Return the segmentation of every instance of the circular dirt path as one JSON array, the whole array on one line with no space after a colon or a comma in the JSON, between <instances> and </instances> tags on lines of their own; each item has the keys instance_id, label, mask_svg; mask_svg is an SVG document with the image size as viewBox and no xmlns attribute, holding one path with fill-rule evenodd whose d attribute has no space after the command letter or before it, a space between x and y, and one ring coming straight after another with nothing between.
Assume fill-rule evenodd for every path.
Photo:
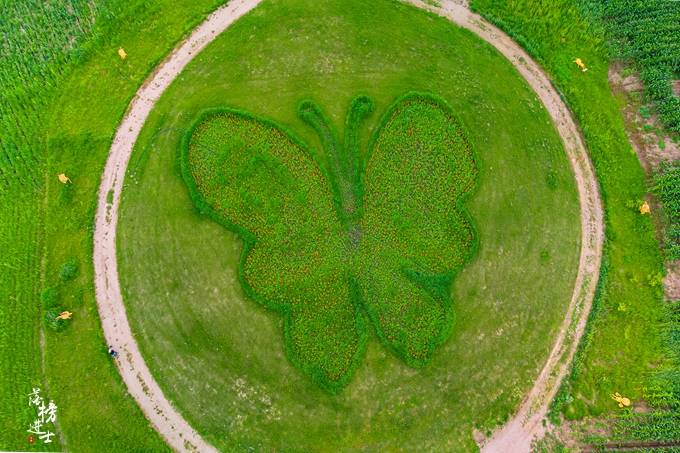
<instances>
[{"instance_id":1,"label":"circular dirt path","mask_svg":"<svg viewBox=\"0 0 680 453\"><path fill-rule=\"evenodd\" d=\"M259 4L261 0L233 0L212 14L160 64L138 91L115 135L101 180L95 223L93 255L97 304L106 341L121 353L116 364L128 389L149 421L175 451L217 451L196 432L166 398L146 365L131 331L121 293L116 259L116 232L121 192L128 163L137 138L151 110L164 91L197 54L231 24ZM499 50L515 67L525 79L545 106L562 139L575 176L580 198L582 232L580 261L572 299L552 350L536 381L515 415L490 438L478 440L483 451L528 452L533 439L544 434L543 420L549 405L569 367L587 320L598 279L604 235L602 207L595 176L577 127L569 111L540 67L507 35L469 10L466 4L445 0L437 7L414 0L407 0L415 6L432 11L473 32Z\"/></svg>"}]
</instances>

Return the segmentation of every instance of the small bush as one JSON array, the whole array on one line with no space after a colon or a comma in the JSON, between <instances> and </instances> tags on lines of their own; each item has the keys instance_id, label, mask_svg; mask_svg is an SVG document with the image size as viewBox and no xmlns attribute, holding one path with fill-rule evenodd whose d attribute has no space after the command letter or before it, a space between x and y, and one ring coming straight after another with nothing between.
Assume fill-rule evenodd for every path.
<instances>
[{"instance_id":1,"label":"small bush","mask_svg":"<svg viewBox=\"0 0 680 453\"><path fill-rule=\"evenodd\" d=\"M67 322L61 319L56 319L63 310L60 308L55 307L51 308L45 312L44 320L47 327L53 330L58 332L63 331L66 326Z\"/></svg>"},{"instance_id":2,"label":"small bush","mask_svg":"<svg viewBox=\"0 0 680 453\"><path fill-rule=\"evenodd\" d=\"M62 265L59 275L60 279L65 282L73 279L77 276L78 272L78 263L74 260L70 260Z\"/></svg>"},{"instance_id":3,"label":"small bush","mask_svg":"<svg viewBox=\"0 0 680 453\"><path fill-rule=\"evenodd\" d=\"M48 310L57 307L59 303L59 294L57 288L50 287L43 290L41 294L41 303L44 310Z\"/></svg>"}]
</instances>

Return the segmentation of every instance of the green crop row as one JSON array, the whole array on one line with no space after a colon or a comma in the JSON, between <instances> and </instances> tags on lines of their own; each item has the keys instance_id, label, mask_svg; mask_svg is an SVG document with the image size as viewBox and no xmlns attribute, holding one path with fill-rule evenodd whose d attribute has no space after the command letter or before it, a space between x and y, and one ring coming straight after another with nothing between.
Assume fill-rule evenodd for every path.
<instances>
[{"instance_id":1,"label":"green crop row","mask_svg":"<svg viewBox=\"0 0 680 453\"><path fill-rule=\"evenodd\" d=\"M38 332L40 308L39 288L40 284L40 266L39 257L42 234L38 207L30 197L0 195L0 243L2 247L0 257L0 450L14 450L19 445L30 448L26 441L28 427L35 417L35 409L28 407L27 396L33 387L43 388ZM44 445L41 450L48 449Z\"/></svg>"},{"instance_id":2,"label":"green crop row","mask_svg":"<svg viewBox=\"0 0 680 453\"><path fill-rule=\"evenodd\" d=\"M611 419L611 433L605 436L600 434L587 436L584 440L590 445L595 446L616 442L624 443L652 441L657 442L664 442L677 441L680 437L680 416L676 413L664 411L654 412L647 414L636 414L631 410L627 409Z\"/></svg>"},{"instance_id":3,"label":"green crop row","mask_svg":"<svg viewBox=\"0 0 680 453\"><path fill-rule=\"evenodd\" d=\"M680 259L680 161L676 161L671 163L664 163L654 177L653 186L653 190L661 202L664 210L666 223L665 233L666 241L666 252L668 260L676 260Z\"/></svg>"},{"instance_id":4,"label":"green crop row","mask_svg":"<svg viewBox=\"0 0 680 453\"><path fill-rule=\"evenodd\" d=\"M608 435L595 434L587 437L585 441L595 446L612 442L621 442L625 443L639 441L672 442L680 440L680 372L678 368L680 361L680 305L676 304L671 311L666 331L668 338L667 346L674 359L664 366L664 372L657 373L651 386L644 389L644 397L650 406L648 412L641 413L629 408L622 409L609 420L610 430Z\"/></svg>"},{"instance_id":5,"label":"green crop row","mask_svg":"<svg viewBox=\"0 0 680 453\"><path fill-rule=\"evenodd\" d=\"M666 360L661 369L655 372L650 387L646 392L648 401L654 407L674 410L676 414L680 414L680 301L674 302L670 302L664 322L662 336L666 353ZM676 438L680 439L680 435Z\"/></svg>"},{"instance_id":6,"label":"green crop row","mask_svg":"<svg viewBox=\"0 0 680 453\"><path fill-rule=\"evenodd\" d=\"M182 169L192 199L200 211L241 236L246 242L239 271L243 288L251 298L284 315L286 347L289 359L320 385L333 393L343 388L362 357L367 336L366 323L370 320L384 345L411 366L423 366L450 331L453 313L448 289L457 269L463 266L476 250L476 236L471 220L461 205L474 187L478 173L473 152L461 127L442 100L413 92L400 99L389 109L369 147L370 153L361 154L356 137L362 120L373 110L370 99L358 96L348 110L345 142L341 143L327 117L317 105L307 100L300 105L299 114L319 135L325 152L315 153L279 124L230 109L204 112L186 135L182 148Z\"/></svg>"},{"instance_id":7,"label":"green crop row","mask_svg":"<svg viewBox=\"0 0 680 453\"><path fill-rule=\"evenodd\" d=\"M623 442L642 441L680 441L680 366L680 305L676 304L671 310L664 333L667 341L666 345L671 359L665 364L660 372L656 373L650 386L644 389L644 397L650 407L650 411L646 413L639 413L630 409L623 409L611 419L611 434L605 438L593 439L594 444L615 441Z\"/></svg>"},{"instance_id":8,"label":"green crop row","mask_svg":"<svg viewBox=\"0 0 680 453\"><path fill-rule=\"evenodd\" d=\"M569 376L565 380L553 406L554 414L562 413L568 418L577 419L587 415L600 415L618 408L609 395L617 391L635 401L643 397L642 389L653 377L654 367L666 356L662 335L665 312L659 276L663 274L663 262L651 220L636 210L647 191L645 176L627 138L619 106L610 89L608 81L609 57L604 30L585 16L574 0L473 0L472 7L517 39L544 67L570 107L579 123L597 175L605 208L606 240L600 284L588 325ZM583 73L573 61L580 57L590 70Z\"/></svg>"},{"instance_id":9,"label":"green crop row","mask_svg":"<svg viewBox=\"0 0 680 453\"><path fill-rule=\"evenodd\" d=\"M680 77L680 2L673 1L625 0L613 0L605 2L593 0L579 0L583 7L606 27L615 55L631 59L636 62L645 85L648 96L655 104L660 117L670 131L680 132L680 99L673 93L671 81Z\"/></svg>"}]
</instances>

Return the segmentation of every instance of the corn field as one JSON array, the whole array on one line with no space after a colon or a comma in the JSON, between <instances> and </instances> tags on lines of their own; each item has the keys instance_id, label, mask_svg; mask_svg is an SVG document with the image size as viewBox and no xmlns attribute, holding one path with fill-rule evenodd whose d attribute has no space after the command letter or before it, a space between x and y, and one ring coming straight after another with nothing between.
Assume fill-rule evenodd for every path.
<instances>
[{"instance_id":1,"label":"corn field","mask_svg":"<svg viewBox=\"0 0 680 453\"><path fill-rule=\"evenodd\" d=\"M96 3L89 0L61 0L46 2L39 0L0 0L0 84L0 190L7 190L10 186L41 187L45 159L44 146L40 143L39 134L41 109L49 99L50 92L54 88L69 60L78 57L77 44L90 33L97 11Z\"/></svg>"},{"instance_id":2,"label":"corn field","mask_svg":"<svg viewBox=\"0 0 680 453\"><path fill-rule=\"evenodd\" d=\"M596 435L589 439L591 445L596 447L611 442L667 442L675 444L680 440L680 302L671 302L664 323L663 335L667 352L668 361L659 366L655 372L649 386L644 389L644 398L649 406L647 412L641 413L629 408L623 409L611 419L611 435L604 437Z\"/></svg>"},{"instance_id":3,"label":"corn field","mask_svg":"<svg viewBox=\"0 0 680 453\"><path fill-rule=\"evenodd\" d=\"M608 32L614 54L620 57L633 60L639 69L648 96L655 104L660 117L666 127L671 131L680 132L680 100L673 92L671 81L680 78L680 2L668 0L612 0L605 2L598 0L580 0L588 11L601 20Z\"/></svg>"},{"instance_id":4,"label":"corn field","mask_svg":"<svg viewBox=\"0 0 680 453\"><path fill-rule=\"evenodd\" d=\"M13 437L23 439L26 428L30 422L31 414L26 404L26 397L32 386L41 386L40 351L38 334L40 314L39 296L40 278L40 257L41 229L39 209L33 200L14 195L11 200L6 194L0 194L0 302L0 450L16 448L16 444L7 444Z\"/></svg>"},{"instance_id":5,"label":"corn field","mask_svg":"<svg viewBox=\"0 0 680 453\"><path fill-rule=\"evenodd\" d=\"M41 128L45 121L43 111L70 60L78 57L78 43L91 32L97 10L96 2L84 0L55 0L47 2L40 0L0 0L0 450L13 450L19 445L25 446L26 430L35 415L26 404L26 396L33 386L42 387L40 335L41 310L40 306L41 262L44 225L44 181L47 156Z\"/></svg>"},{"instance_id":6,"label":"corn field","mask_svg":"<svg viewBox=\"0 0 680 453\"><path fill-rule=\"evenodd\" d=\"M670 261L680 260L680 161L663 163L653 177L653 191L663 205L665 229L664 227L666 259Z\"/></svg>"}]
</instances>

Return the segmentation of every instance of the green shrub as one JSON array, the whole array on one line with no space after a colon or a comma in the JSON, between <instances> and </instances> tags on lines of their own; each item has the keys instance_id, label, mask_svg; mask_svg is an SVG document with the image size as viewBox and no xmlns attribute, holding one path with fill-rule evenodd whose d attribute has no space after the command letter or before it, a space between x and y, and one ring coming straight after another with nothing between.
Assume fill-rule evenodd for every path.
<instances>
[{"instance_id":1,"label":"green shrub","mask_svg":"<svg viewBox=\"0 0 680 453\"><path fill-rule=\"evenodd\" d=\"M59 293L57 289L53 287L50 287L43 290L41 294L41 302L44 310L48 310L57 307L59 304Z\"/></svg>"},{"instance_id":2,"label":"green shrub","mask_svg":"<svg viewBox=\"0 0 680 453\"><path fill-rule=\"evenodd\" d=\"M60 279L65 282L69 281L73 279L77 276L78 272L78 265L76 260L72 259L63 264L60 270L59 275Z\"/></svg>"}]
</instances>

